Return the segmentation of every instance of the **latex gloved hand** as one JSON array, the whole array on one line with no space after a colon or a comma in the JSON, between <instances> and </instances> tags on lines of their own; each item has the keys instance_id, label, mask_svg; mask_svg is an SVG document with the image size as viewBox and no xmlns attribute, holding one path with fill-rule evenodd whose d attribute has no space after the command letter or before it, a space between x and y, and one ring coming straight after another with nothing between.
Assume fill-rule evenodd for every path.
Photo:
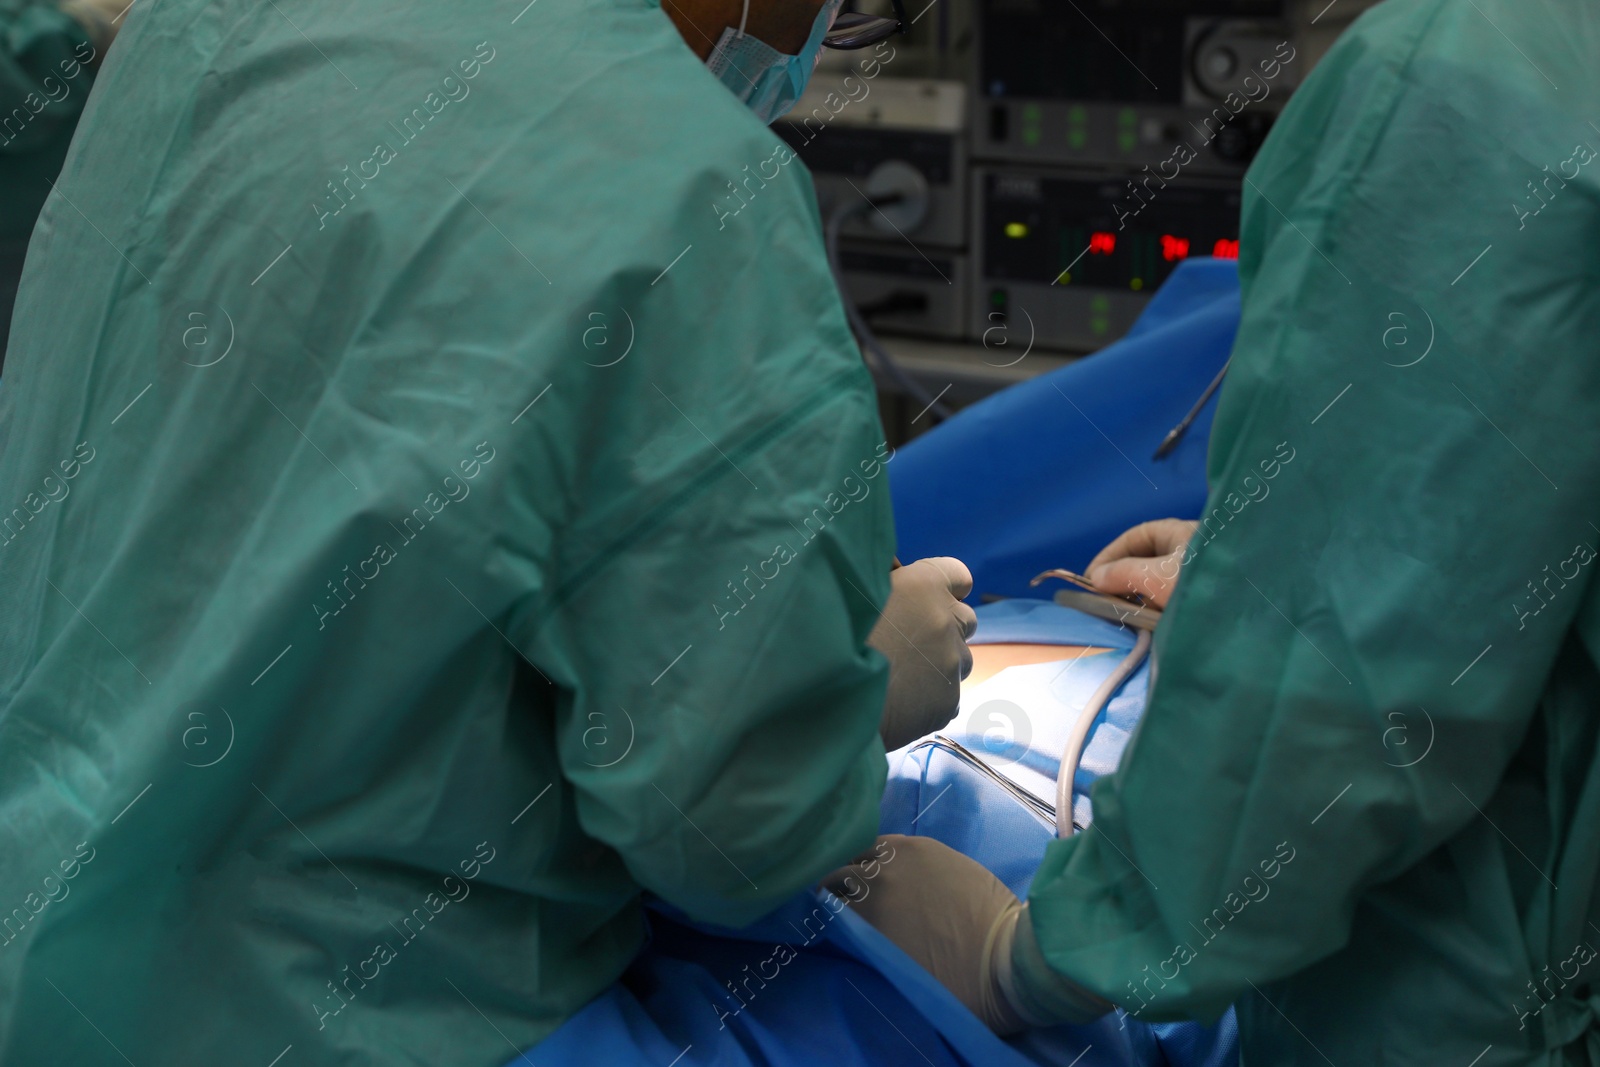
<instances>
[{"instance_id":1,"label":"latex gloved hand","mask_svg":"<svg viewBox=\"0 0 1600 1067\"><path fill-rule=\"evenodd\" d=\"M1048 969L1034 940L1025 905L982 865L931 838L884 835L875 851L832 873L821 883L926 969L996 1033L1003 1035L1057 1022L1086 1022L1114 1008L1112 1004L1084 991ZM1013 963L1014 953L1030 974L1043 974L1044 997L1023 987ZM894 851L884 859L885 845Z\"/></svg>"},{"instance_id":2,"label":"latex gloved hand","mask_svg":"<svg viewBox=\"0 0 1600 1067\"><path fill-rule=\"evenodd\" d=\"M1198 524L1188 520L1164 519L1140 524L1119 536L1091 561L1084 575L1101 589L1112 594L1139 593L1159 607L1164 608L1177 582L1189 540Z\"/></svg>"},{"instance_id":3,"label":"latex gloved hand","mask_svg":"<svg viewBox=\"0 0 1600 1067\"><path fill-rule=\"evenodd\" d=\"M972 654L966 643L978 625L973 609L960 600L971 592L972 578L965 565L950 556L921 559L891 572L892 589L888 603L867 641L890 662L890 681L879 733L890 752L950 722L959 706L961 681L972 669Z\"/></svg>"}]
</instances>

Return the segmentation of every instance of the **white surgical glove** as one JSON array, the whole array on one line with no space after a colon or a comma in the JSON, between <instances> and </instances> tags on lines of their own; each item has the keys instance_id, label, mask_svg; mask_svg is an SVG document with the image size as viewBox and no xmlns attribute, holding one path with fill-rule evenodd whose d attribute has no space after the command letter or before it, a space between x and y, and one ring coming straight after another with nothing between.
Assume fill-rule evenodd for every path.
<instances>
[{"instance_id":1,"label":"white surgical glove","mask_svg":"<svg viewBox=\"0 0 1600 1067\"><path fill-rule=\"evenodd\" d=\"M952 557L922 559L892 571L890 599L867 641L890 661L890 683L879 731L887 750L891 751L949 723L959 707L961 682L972 669L972 654L966 643L977 627L975 611L960 600L971 592L972 578L966 566Z\"/></svg>"},{"instance_id":2,"label":"white surgical glove","mask_svg":"<svg viewBox=\"0 0 1600 1067\"><path fill-rule=\"evenodd\" d=\"M1177 582L1189 540L1198 524L1194 521L1163 519L1143 523L1125 532L1103 549L1091 562L1084 575L1101 589L1112 594L1139 593L1159 607L1164 609Z\"/></svg>"},{"instance_id":3,"label":"white surgical glove","mask_svg":"<svg viewBox=\"0 0 1600 1067\"><path fill-rule=\"evenodd\" d=\"M851 905L852 909L926 969L992 1030L1005 1036L1033 1026L1062 1022L1086 1023L1114 1007L1048 969L1038 952L1025 905L983 865L931 838L884 835L873 852L830 874L821 884ZM1044 997L1021 984L1023 972L1013 964L1014 952L1043 977L1032 980L1043 986Z\"/></svg>"}]
</instances>

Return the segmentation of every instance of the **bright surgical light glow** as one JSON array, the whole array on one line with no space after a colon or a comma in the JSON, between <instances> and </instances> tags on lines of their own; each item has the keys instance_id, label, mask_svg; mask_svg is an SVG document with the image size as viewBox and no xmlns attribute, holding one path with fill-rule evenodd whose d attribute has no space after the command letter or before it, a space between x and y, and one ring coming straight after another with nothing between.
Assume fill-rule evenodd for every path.
<instances>
[{"instance_id":1,"label":"bright surgical light glow","mask_svg":"<svg viewBox=\"0 0 1600 1067\"><path fill-rule=\"evenodd\" d=\"M1116 234L1109 232L1092 232L1088 251L1091 254L1111 255L1114 251L1116 246Z\"/></svg>"},{"instance_id":2,"label":"bright surgical light glow","mask_svg":"<svg viewBox=\"0 0 1600 1067\"><path fill-rule=\"evenodd\" d=\"M1004 232L1007 237L1017 239L1023 238L1027 236L1029 232L1029 228L1026 224L1018 222L1010 222L1004 228Z\"/></svg>"},{"instance_id":3,"label":"bright surgical light glow","mask_svg":"<svg viewBox=\"0 0 1600 1067\"><path fill-rule=\"evenodd\" d=\"M1224 259L1238 259L1240 244L1239 240L1220 239L1215 243L1212 254L1215 258Z\"/></svg>"},{"instance_id":4,"label":"bright surgical light glow","mask_svg":"<svg viewBox=\"0 0 1600 1067\"><path fill-rule=\"evenodd\" d=\"M1163 259L1169 262L1173 262L1187 258L1190 251L1190 239L1163 234L1160 239Z\"/></svg>"}]
</instances>

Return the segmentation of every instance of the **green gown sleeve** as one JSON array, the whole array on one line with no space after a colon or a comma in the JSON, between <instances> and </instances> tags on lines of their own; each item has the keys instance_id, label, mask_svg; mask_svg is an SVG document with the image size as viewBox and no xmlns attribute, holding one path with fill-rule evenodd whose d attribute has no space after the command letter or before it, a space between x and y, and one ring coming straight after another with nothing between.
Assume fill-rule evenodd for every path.
<instances>
[{"instance_id":1,"label":"green gown sleeve","mask_svg":"<svg viewBox=\"0 0 1600 1067\"><path fill-rule=\"evenodd\" d=\"M534 661L553 664L559 696L557 750L584 831L617 851L637 882L698 918L736 924L758 917L872 841L885 770L877 729L887 683L882 659L864 645L886 594L892 543L884 449L859 365L837 371L717 450L707 446L690 418L694 396L658 397L654 410L668 429L665 450L644 460L693 472L650 510L596 538L597 553L554 592L551 611L536 633Z\"/></svg>"},{"instance_id":2,"label":"green gown sleeve","mask_svg":"<svg viewBox=\"0 0 1600 1067\"><path fill-rule=\"evenodd\" d=\"M1157 677L1147 713L1118 773L1095 786L1093 827L1051 847L1030 891L1030 913L1041 953L1016 955L1027 989L1046 1003L1060 974L1148 1019L1216 1016L1251 988L1294 973L1342 948L1368 891L1401 875L1474 821L1488 819L1506 836L1508 879L1538 889L1547 840L1538 811L1500 794L1501 779L1524 738L1593 581L1600 489L1600 286L1600 134L1578 110L1596 97L1592 64L1555 29L1492 4L1500 25L1528 54L1520 59L1475 5L1389 4L1366 16L1330 54L1291 103L1247 178L1243 225L1243 319L1210 448L1210 498L1157 643Z\"/></svg>"},{"instance_id":3,"label":"green gown sleeve","mask_svg":"<svg viewBox=\"0 0 1600 1067\"><path fill-rule=\"evenodd\" d=\"M530 604L512 634L557 687L555 750L582 830L617 853L636 883L701 919L737 924L759 917L872 841L886 769L877 730L887 683L886 662L864 643L887 596L893 544L886 449L869 376L846 329L827 270L816 255L817 212L810 182L763 130L753 135L747 205L721 225L714 204L739 204L723 183L686 179L680 222L660 266L624 283L618 297L594 302L582 357L554 376L548 420L588 389L589 422L563 431L564 484L554 504L573 506L550 551L558 581Z\"/></svg>"}]
</instances>

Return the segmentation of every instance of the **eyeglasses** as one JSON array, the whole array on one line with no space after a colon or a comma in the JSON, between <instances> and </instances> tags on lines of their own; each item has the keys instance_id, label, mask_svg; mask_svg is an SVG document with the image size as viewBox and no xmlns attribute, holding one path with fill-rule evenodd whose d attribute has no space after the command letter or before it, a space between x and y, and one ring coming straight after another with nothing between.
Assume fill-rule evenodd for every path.
<instances>
[{"instance_id":1,"label":"eyeglasses","mask_svg":"<svg viewBox=\"0 0 1600 1067\"><path fill-rule=\"evenodd\" d=\"M893 0L894 17L890 17L854 12L839 14L824 37L823 46L836 50L857 50L876 44L896 34L905 34L907 25L903 0Z\"/></svg>"}]
</instances>

